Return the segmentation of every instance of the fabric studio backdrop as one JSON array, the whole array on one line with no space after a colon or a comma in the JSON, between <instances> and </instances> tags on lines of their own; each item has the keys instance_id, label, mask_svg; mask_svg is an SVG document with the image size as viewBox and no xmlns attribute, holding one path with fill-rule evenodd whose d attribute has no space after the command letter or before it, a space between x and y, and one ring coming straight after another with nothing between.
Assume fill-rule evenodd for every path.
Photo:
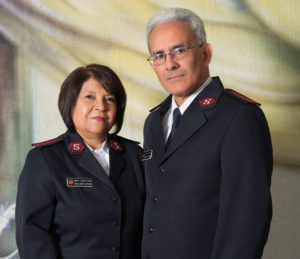
<instances>
[{"instance_id":1,"label":"fabric studio backdrop","mask_svg":"<svg viewBox=\"0 0 300 259\"><path fill-rule=\"evenodd\" d=\"M144 121L150 109L164 99L166 94L146 60L148 54L145 37L145 27L148 20L156 11L168 7L182 7L191 9L202 17L206 25L208 40L214 47L214 54L211 66L211 75L219 75L227 88L232 88L261 103L270 125L274 149L275 160L272 187L274 214L269 238L263 259L293 259L300 258L300 129L300 87L299 83L300 53L300 1L292 0L114 0L0 0L0 182L0 259L19 259L15 242L15 227L14 216L17 182L25 157L33 142L43 141L57 136L66 130L58 111L57 102L60 85L66 76L76 67L92 63L105 64L117 72L126 88L128 99L124 126L121 132L123 136L143 142L142 130Z\"/></svg>"}]
</instances>

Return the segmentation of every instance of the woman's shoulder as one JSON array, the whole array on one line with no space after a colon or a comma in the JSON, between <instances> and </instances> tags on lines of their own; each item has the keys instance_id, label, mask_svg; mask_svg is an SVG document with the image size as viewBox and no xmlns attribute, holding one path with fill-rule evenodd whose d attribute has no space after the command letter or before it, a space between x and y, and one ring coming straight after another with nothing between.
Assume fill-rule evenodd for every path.
<instances>
[{"instance_id":1,"label":"woman's shoulder","mask_svg":"<svg viewBox=\"0 0 300 259\"><path fill-rule=\"evenodd\" d=\"M29 150L28 155L29 156L33 157L42 155L42 154L46 155L59 153L65 148L64 139L64 134L63 134L59 136L45 141L37 142L36 142L30 145L33 147Z\"/></svg>"},{"instance_id":2,"label":"woman's shoulder","mask_svg":"<svg viewBox=\"0 0 300 259\"><path fill-rule=\"evenodd\" d=\"M135 150L139 152L143 150L142 149L140 145L140 142L130 139L117 135L111 135L110 138L111 146L117 148L124 149L130 151Z\"/></svg>"},{"instance_id":3,"label":"woman's shoulder","mask_svg":"<svg viewBox=\"0 0 300 259\"><path fill-rule=\"evenodd\" d=\"M51 146L58 143L63 142L63 135L61 135L59 136L45 141L33 143L32 146L33 147L39 148Z\"/></svg>"}]
</instances>

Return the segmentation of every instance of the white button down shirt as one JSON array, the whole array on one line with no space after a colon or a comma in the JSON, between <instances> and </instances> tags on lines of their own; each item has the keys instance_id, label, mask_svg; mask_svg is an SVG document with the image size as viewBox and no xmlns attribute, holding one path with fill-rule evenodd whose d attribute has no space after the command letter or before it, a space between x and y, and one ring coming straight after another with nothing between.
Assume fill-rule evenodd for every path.
<instances>
[{"instance_id":1,"label":"white button down shirt","mask_svg":"<svg viewBox=\"0 0 300 259\"><path fill-rule=\"evenodd\" d=\"M110 169L109 152L109 148L107 142L107 140L105 140L101 147L98 149L94 149L88 145L86 144L87 146L91 151L97 160L108 176L109 176Z\"/></svg>"}]
</instances>

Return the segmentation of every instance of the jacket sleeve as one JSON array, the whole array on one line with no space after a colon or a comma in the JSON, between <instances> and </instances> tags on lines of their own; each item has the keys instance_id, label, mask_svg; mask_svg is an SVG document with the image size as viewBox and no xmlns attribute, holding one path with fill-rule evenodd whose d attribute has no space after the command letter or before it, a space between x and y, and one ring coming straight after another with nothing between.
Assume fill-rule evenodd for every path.
<instances>
[{"instance_id":1,"label":"jacket sleeve","mask_svg":"<svg viewBox=\"0 0 300 259\"><path fill-rule=\"evenodd\" d=\"M42 150L37 148L30 151L28 155L23 169L20 176L18 184L18 189L16 207L16 237L20 258L25 259L41 258L46 259L58 259L54 236L52 232L55 204L55 194L49 172L47 162Z\"/></svg>"},{"instance_id":2,"label":"jacket sleeve","mask_svg":"<svg viewBox=\"0 0 300 259\"><path fill-rule=\"evenodd\" d=\"M222 169L219 218L215 238L212 259L228 258L233 259L256 259L261 258L265 244L267 240L272 216L272 209L270 187L273 161L271 140L268 125L263 113L256 105L244 105L229 124L226 135L223 141L221 165Z\"/></svg>"}]
</instances>

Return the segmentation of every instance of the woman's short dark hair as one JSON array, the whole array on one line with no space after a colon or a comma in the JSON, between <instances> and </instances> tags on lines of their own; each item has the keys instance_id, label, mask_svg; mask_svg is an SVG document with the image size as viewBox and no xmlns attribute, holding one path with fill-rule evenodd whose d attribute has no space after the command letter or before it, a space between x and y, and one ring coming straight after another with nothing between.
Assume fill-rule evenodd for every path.
<instances>
[{"instance_id":1,"label":"woman's short dark hair","mask_svg":"<svg viewBox=\"0 0 300 259\"><path fill-rule=\"evenodd\" d=\"M72 119L72 113L83 84L89 79L93 78L99 82L103 86L107 92L108 92L115 96L117 109L116 120L113 134L117 134L121 130L123 122L124 115L126 104L126 93L123 85L116 73L108 67L103 65L95 64L90 64L84 67L80 67L71 72L62 84L58 100L58 107L64 122L69 131L75 131L75 126Z\"/></svg>"}]
</instances>

